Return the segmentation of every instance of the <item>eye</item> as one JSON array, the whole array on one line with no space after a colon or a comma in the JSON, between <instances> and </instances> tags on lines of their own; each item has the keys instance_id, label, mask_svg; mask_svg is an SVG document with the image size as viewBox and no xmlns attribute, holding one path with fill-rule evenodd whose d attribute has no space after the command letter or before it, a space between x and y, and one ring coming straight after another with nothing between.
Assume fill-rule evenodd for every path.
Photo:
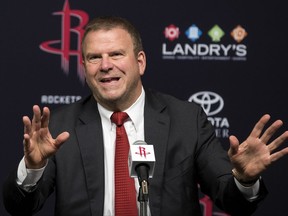
<instances>
[{"instance_id":1,"label":"eye","mask_svg":"<svg viewBox=\"0 0 288 216\"><path fill-rule=\"evenodd\" d=\"M113 54L112 52L110 56L114 59L118 59L122 57L123 55L123 53L121 52L113 52Z\"/></svg>"},{"instance_id":2,"label":"eye","mask_svg":"<svg viewBox=\"0 0 288 216\"><path fill-rule=\"evenodd\" d=\"M88 62L92 63L96 63L100 61L101 57L102 56L96 55L88 55L90 56L86 56L88 57L86 58Z\"/></svg>"}]
</instances>

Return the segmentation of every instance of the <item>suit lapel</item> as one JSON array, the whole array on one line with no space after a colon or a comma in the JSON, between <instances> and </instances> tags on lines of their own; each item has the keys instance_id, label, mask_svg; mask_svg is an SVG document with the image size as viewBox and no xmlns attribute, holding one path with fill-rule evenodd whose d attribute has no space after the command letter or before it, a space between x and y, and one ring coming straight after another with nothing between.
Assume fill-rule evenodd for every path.
<instances>
[{"instance_id":1,"label":"suit lapel","mask_svg":"<svg viewBox=\"0 0 288 216\"><path fill-rule=\"evenodd\" d=\"M104 158L103 135L101 123L101 119L98 110L96 101L92 98L84 105L84 109L79 118L80 124L75 128L80 150L82 156L83 166L86 176L86 180L87 190L89 198L92 215L103 215L104 197Z\"/></svg>"},{"instance_id":2,"label":"suit lapel","mask_svg":"<svg viewBox=\"0 0 288 216\"><path fill-rule=\"evenodd\" d=\"M169 134L169 130L170 120L169 116L165 112L166 105L162 104L155 96L148 91L145 91L146 96L144 114L145 141L149 144L153 144L155 153L156 161L155 167L154 174L153 178L149 180L150 184L149 201L150 210L153 215L160 215L160 211L162 190L161 186L163 182L164 168L165 164L166 152Z\"/></svg>"}]
</instances>

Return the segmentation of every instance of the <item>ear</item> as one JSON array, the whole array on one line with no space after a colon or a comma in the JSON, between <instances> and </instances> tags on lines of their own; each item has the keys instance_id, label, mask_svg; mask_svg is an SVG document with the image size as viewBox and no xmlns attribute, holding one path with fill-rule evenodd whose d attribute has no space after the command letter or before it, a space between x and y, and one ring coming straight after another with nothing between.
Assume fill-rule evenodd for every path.
<instances>
[{"instance_id":1,"label":"ear","mask_svg":"<svg viewBox=\"0 0 288 216\"><path fill-rule=\"evenodd\" d=\"M144 74L146 67L146 56L144 51L140 51L138 54L137 58L139 67L139 74L142 76Z\"/></svg>"}]
</instances>

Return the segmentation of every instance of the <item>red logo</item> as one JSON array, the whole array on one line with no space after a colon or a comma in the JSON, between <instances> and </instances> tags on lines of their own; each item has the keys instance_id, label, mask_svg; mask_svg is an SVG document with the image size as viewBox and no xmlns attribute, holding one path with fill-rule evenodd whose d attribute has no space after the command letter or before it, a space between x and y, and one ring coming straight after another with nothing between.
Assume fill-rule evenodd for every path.
<instances>
[{"instance_id":1,"label":"red logo","mask_svg":"<svg viewBox=\"0 0 288 216\"><path fill-rule=\"evenodd\" d=\"M61 39L55 40L46 41L40 44L40 49L48 53L59 55L61 56L61 67L65 74L69 74L69 66L70 56L77 56L77 73L80 80L83 85L85 80L84 75L84 69L82 65L81 42L84 32L84 27L87 23L89 21L89 17L87 13L83 11L77 10L71 10L68 0L66 0L62 11L54 12L53 15L58 15L62 16L62 27L61 33L62 31ZM76 45L77 49L71 49L70 46L71 33L77 34L77 43ZM71 17L77 18L80 21L78 26L71 27ZM60 45L59 48L54 45Z\"/></svg>"},{"instance_id":2,"label":"red logo","mask_svg":"<svg viewBox=\"0 0 288 216\"><path fill-rule=\"evenodd\" d=\"M180 34L179 28L172 24L170 25L169 26L165 28L164 33L165 37L171 41L172 41L178 38Z\"/></svg>"},{"instance_id":3,"label":"red logo","mask_svg":"<svg viewBox=\"0 0 288 216\"><path fill-rule=\"evenodd\" d=\"M150 152L146 152L146 148L141 146L139 146L139 152L135 152L135 154L139 154L141 157L145 157L145 159L147 155L151 153Z\"/></svg>"}]
</instances>

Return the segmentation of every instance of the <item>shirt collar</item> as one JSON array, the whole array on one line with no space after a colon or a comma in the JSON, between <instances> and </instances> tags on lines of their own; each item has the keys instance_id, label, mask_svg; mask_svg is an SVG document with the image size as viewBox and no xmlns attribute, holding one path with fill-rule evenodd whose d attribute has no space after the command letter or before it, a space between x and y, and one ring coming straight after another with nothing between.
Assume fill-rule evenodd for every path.
<instances>
[{"instance_id":1,"label":"shirt collar","mask_svg":"<svg viewBox=\"0 0 288 216\"><path fill-rule=\"evenodd\" d=\"M139 127L144 118L144 112L145 96L145 92L143 86L142 89L140 96L138 98L128 109L124 110L129 116L136 130L136 133L139 129ZM98 103L97 102L98 109L101 117L103 121L107 122L105 123L110 123L112 127L112 123L110 119L110 118L113 113L113 111L108 110Z\"/></svg>"}]
</instances>

